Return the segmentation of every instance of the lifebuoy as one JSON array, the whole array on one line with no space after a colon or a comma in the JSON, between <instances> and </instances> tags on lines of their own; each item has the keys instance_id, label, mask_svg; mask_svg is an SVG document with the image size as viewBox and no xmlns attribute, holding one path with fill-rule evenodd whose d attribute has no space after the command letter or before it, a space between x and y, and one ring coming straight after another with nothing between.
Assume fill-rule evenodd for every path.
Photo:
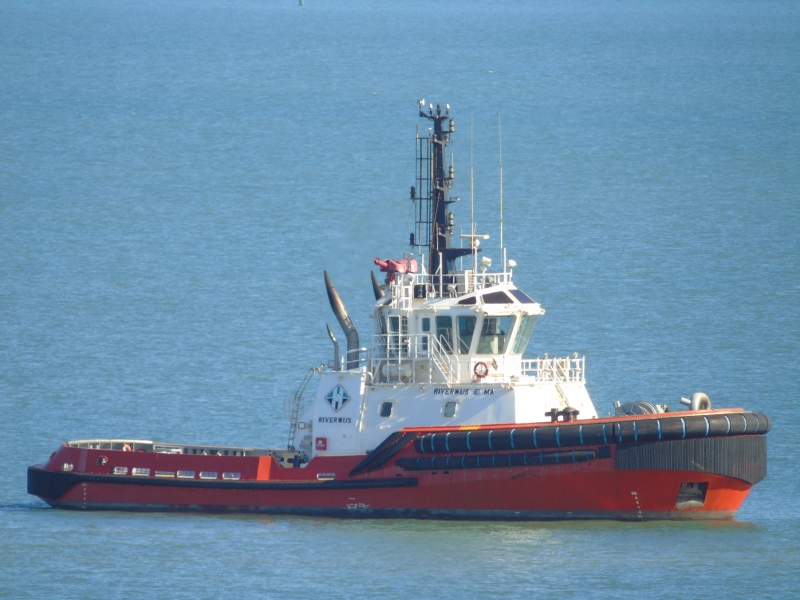
<instances>
[{"instance_id":1,"label":"lifebuoy","mask_svg":"<svg viewBox=\"0 0 800 600\"><path fill-rule=\"evenodd\" d=\"M128 452L132 451L132 449L130 445L126 443L125 443L122 448L122 451Z\"/></svg>"},{"instance_id":2,"label":"lifebuoy","mask_svg":"<svg viewBox=\"0 0 800 600\"><path fill-rule=\"evenodd\" d=\"M488 375L489 369L488 365L483 362L479 362L475 364L473 371L475 376L480 379L484 378Z\"/></svg>"}]
</instances>

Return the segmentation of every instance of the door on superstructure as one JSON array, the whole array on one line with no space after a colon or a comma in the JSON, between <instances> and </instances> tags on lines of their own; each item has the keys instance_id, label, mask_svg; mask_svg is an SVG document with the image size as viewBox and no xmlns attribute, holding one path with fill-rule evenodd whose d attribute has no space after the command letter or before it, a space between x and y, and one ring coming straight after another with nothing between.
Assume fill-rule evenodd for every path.
<instances>
[{"instance_id":1,"label":"door on superstructure","mask_svg":"<svg viewBox=\"0 0 800 600\"><path fill-rule=\"evenodd\" d=\"M404 358L408 357L408 344L409 340L408 335L408 319L406 316L394 315L390 315L387 320L388 321L387 342L387 354L388 358Z\"/></svg>"},{"instance_id":2,"label":"door on superstructure","mask_svg":"<svg viewBox=\"0 0 800 600\"><path fill-rule=\"evenodd\" d=\"M469 354L476 327L477 317L473 315L463 315L457 317L457 346L459 354Z\"/></svg>"},{"instance_id":3,"label":"door on superstructure","mask_svg":"<svg viewBox=\"0 0 800 600\"><path fill-rule=\"evenodd\" d=\"M436 316L436 337L444 352L451 354L453 353L453 328L452 317L448 316Z\"/></svg>"}]
</instances>

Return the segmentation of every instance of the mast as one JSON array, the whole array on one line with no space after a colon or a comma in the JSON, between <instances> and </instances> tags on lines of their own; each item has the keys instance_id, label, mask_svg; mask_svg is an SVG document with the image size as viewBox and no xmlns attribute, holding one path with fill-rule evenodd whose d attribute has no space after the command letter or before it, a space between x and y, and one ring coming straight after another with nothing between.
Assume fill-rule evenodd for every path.
<instances>
[{"instance_id":1,"label":"mast","mask_svg":"<svg viewBox=\"0 0 800 600\"><path fill-rule=\"evenodd\" d=\"M449 191L453 185L455 177L453 164L446 165L446 149L455 130L454 121L450 116L449 105L445 105L445 113L442 112L442 105L438 104L435 111L431 102L426 113L423 99L420 103L420 116L431 121L434 125L426 138L417 134L417 185L411 188L411 198L416 204L416 231L410 236L411 246L419 249L428 248L428 273L432 275L439 274L443 277L436 279L446 285L452 281L453 277L447 277L455 272L455 260L471 253L471 248L452 247L454 220L453 213L448 211L448 205L456 201L449 198ZM447 130L443 127L447 121Z\"/></svg>"}]
</instances>

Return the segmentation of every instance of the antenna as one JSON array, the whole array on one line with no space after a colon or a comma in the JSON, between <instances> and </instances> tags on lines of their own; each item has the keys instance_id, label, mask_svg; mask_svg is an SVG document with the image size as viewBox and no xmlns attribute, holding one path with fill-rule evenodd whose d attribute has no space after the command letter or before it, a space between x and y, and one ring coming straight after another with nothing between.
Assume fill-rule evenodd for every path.
<instances>
[{"instance_id":1,"label":"antenna","mask_svg":"<svg viewBox=\"0 0 800 600\"><path fill-rule=\"evenodd\" d=\"M471 225L470 234L470 244L472 249L473 259L473 270L477 270L477 245L474 244L475 236L474 202L474 120L474 116L471 112L470 127L470 178L471 210L470 221Z\"/></svg>"},{"instance_id":2,"label":"antenna","mask_svg":"<svg viewBox=\"0 0 800 600\"><path fill-rule=\"evenodd\" d=\"M470 254L472 249L452 246L451 241L455 224L452 212L448 211L447 207L458 199L449 199L449 191L453 187L455 179L453 163L446 165L446 150L456 129L448 107L443 112L441 103L435 106L429 101L426 111L424 100L419 103L419 116L432 122L433 127L428 129L427 137L417 137L417 185L411 188L411 198L417 203L416 218L416 231L413 239L414 245L428 248L428 274L441 273L439 294L453 280L456 266L455 261L459 258Z\"/></svg>"},{"instance_id":3,"label":"antenna","mask_svg":"<svg viewBox=\"0 0 800 600\"><path fill-rule=\"evenodd\" d=\"M503 272L506 273L506 254L504 245L503 230L503 175L502 152L502 128L501 113L498 113L499 141L499 147L500 189L499 193L500 205L500 247L503 264Z\"/></svg>"}]
</instances>

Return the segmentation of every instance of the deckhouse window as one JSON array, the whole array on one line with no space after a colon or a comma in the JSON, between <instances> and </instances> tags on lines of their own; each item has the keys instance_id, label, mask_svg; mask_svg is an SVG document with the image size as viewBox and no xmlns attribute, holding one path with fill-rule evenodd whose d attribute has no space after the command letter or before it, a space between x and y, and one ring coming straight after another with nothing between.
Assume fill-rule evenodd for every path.
<instances>
[{"instance_id":1,"label":"deckhouse window","mask_svg":"<svg viewBox=\"0 0 800 600\"><path fill-rule=\"evenodd\" d=\"M422 339L422 350L426 353L428 350L428 340L427 336L430 332L431 328L430 323L430 318L424 316L421 321L423 334L425 334Z\"/></svg>"},{"instance_id":2,"label":"deckhouse window","mask_svg":"<svg viewBox=\"0 0 800 600\"><path fill-rule=\"evenodd\" d=\"M381 403L379 413L381 417L390 417L392 414L393 406L393 402L388 401Z\"/></svg>"},{"instance_id":3,"label":"deckhouse window","mask_svg":"<svg viewBox=\"0 0 800 600\"><path fill-rule=\"evenodd\" d=\"M525 350L528 344L536 320L535 316L526 315L522 317L520 326L512 347L512 354L522 354Z\"/></svg>"},{"instance_id":4,"label":"deckhouse window","mask_svg":"<svg viewBox=\"0 0 800 600\"><path fill-rule=\"evenodd\" d=\"M498 317L484 316L483 323L477 349L477 354L504 354L508 344L509 338L514 326L515 320L515 316L502 316Z\"/></svg>"},{"instance_id":5,"label":"deckhouse window","mask_svg":"<svg viewBox=\"0 0 800 600\"><path fill-rule=\"evenodd\" d=\"M454 417L456 413L457 406L457 402L453 401L449 401L444 404L443 413L444 417Z\"/></svg>"},{"instance_id":6,"label":"deckhouse window","mask_svg":"<svg viewBox=\"0 0 800 600\"><path fill-rule=\"evenodd\" d=\"M452 328L452 317L448 316L436 316L436 335L439 342L442 346L445 352L451 355L453 351Z\"/></svg>"},{"instance_id":7,"label":"deckhouse window","mask_svg":"<svg viewBox=\"0 0 800 600\"><path fill-rule=\"evenodd\" d=\"M457 321L458 325L458 354L469 354L477 319L475 316L459 316Z\"/></svg>"}]
</instances>

